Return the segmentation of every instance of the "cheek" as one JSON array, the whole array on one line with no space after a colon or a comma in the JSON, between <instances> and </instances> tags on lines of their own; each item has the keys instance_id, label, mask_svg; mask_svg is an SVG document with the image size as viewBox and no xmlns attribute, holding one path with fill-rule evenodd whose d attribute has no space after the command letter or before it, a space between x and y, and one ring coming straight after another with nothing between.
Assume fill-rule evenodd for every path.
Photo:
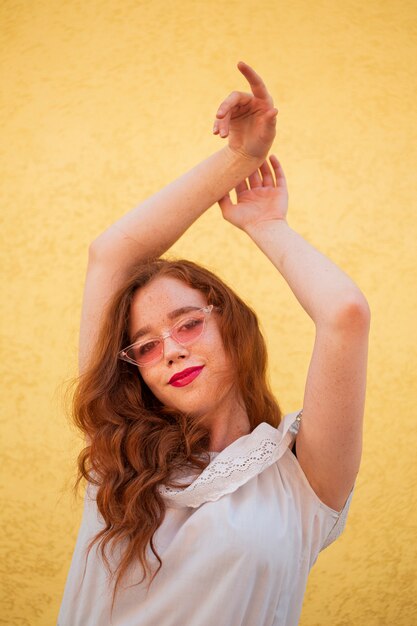
<instances>
[{"instance_id":1,"label":"cheek","mask_svg":"<svg viewBox=\"0 0 417 626\"><path fill-rule=\"evenodd\" d=\"M220 335L216 335L213 340L210 346L210 357L212 362L220 368L228 367L231 366L231 360L225 349Z\"/></svg>"},{"instance_id":2,"label":"cheek","mask_svg":"<svg viewBox=\"0 0 417 626\"><path fill-rule=\"evenodd\" d=\"M173 389L168 385L161 382L160 377L156 372L144 371L139 371L141 377L143 381L157 399L164 404L170 404L170 393Z\"/></svg>"},{"instance_id":3,"label":"cheek","mask_svg":"<svg viewBox=\"0 0 417 626\"><path fill-rule=\"evenodd\" d=\"M150 376L144 376L140 371L140 375L142 379L142 384L144 384L162 404L165 404L166 399L165 394L165 388L161 387L161 385L156 384L155 380Z\"/></svg>"},{"instance_id":4,"label":"cheek","mask_svg":"<svg viewBox=\"0 0 417 626\"><path fill-rule=\"evenodd\" d=\"M154 387L155 389L155 383L154 378L148 371L139 369L139 374L146 386L149 387L152 391Z\"/></svg>"}]
</instances>

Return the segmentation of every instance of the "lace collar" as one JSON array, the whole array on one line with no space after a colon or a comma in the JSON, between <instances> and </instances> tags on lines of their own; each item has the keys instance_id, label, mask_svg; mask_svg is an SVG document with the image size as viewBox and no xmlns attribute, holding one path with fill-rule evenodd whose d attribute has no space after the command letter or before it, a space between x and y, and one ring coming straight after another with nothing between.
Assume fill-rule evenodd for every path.
<instances>
[{"instance_id":1,"label":"lace collar","mask_svg":"<svg viewBox=\"0 0 417 626\"><path fill-rule=\"evenodd\" d=\"M239 438L219 453L211 452L211 462L195 479L187 488L172 488L165 485L159 485L158 490L165 499L167 506L175 508L189 507L196 508L208 501L214 501L226 494L231 493L278 460L292 443L298 431L303 410L285 415L277 429L266 422L262 422L250 433ZM176 476L175 481L184 484L192 480L193 474L180 477Z\"/></svg>"}]
</instances>

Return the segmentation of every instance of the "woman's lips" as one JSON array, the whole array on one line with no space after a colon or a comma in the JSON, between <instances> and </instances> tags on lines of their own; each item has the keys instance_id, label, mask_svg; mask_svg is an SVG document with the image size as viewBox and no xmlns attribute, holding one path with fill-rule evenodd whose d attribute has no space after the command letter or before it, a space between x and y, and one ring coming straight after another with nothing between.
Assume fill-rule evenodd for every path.
<instances>
[{"instance_id":1,"label":"woman's lips","mask_svg":"<svg viewBox=\"0 0 417 626\"><path fill-rule=\"evenodd\" d=\"M176 387L181 387L185 386L189 384L199 375L202 370L204 366L189 368L180 373L175 375L170 379L169 384Z\"/></svg>"}]
</instances>

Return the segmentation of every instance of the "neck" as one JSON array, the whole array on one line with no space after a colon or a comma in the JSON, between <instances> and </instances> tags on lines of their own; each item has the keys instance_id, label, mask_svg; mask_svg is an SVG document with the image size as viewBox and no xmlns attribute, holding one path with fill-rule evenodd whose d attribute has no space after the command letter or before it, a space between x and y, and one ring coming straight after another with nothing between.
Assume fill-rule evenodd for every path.
<instances>
[{"instance_id":1,"label":"neck","mask_svg":"<svg viewBox=\"0 0 417 626\"><path fill-rule=\"evenodd\" d=\"M242 400L234 398L230 402L226 404L223 398L221 409L209 418L207 422L210 430L210 438L209 451L220 452L223 450L237 439L250 433L250 424L248 416Z\"/></svg>"}]
</instances>

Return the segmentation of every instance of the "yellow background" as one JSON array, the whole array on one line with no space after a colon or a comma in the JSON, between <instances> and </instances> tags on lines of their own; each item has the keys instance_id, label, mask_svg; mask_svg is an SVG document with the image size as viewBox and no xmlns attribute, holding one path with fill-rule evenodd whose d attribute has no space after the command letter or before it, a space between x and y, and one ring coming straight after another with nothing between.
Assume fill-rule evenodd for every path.
<instances>
[{"instance_id":1,"label":"yellow background","mask_svg":"<svg viewBox=\"0 0 417 626\"><path fill-rule=\"evenodd\" d=\"M363 459L346 529L340 539L321 554L309 577L300 626L409 626L417 622L415 485L416 481L416 339L414 319L416 310L416 114L417 5L411 0L315 0L270 1L115 0L59 2L2 0L0 11L1 98L2 294L2 479L1 588L0 624L36 626L53 625L56 620L81 515L81 500L73 501L69 490L75 475L75 461L81 442L65 415L61 401L63 382L76 373L78 328L88 244L121 215L224 144L210 133L217 105L232 89L248 90L235 64L244 59L262 74L280 110L274 151L283 163L290 191L289 224L340 266L356 281L367 297L372 313ZM285 413L300 408L315 328L282 278L247 236L224 221L215 206L175 246L174 253L206 264L232 285L258 311L270 348L270 368L273 387Z\"/></svg>"}]
</instances>

